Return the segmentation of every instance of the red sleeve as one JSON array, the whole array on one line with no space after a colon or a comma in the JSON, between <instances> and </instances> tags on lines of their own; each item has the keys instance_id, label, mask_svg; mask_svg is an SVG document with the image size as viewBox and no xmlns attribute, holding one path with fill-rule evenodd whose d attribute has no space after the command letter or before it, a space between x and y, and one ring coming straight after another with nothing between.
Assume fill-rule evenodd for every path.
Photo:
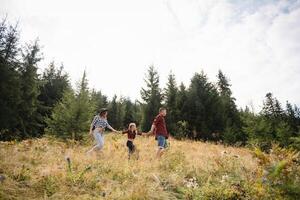
<instances>
[{"instance_id":1,"label":"red sleeve","mask_svg":"<svg viewBox=\"0 0 300 200\"><path fill-rule=\"evenodd\" d=\"M127 134L129 130L124 130L126 131L122 131L122 134Z\"/></svg>"},{"instance_id":2,"label":"red sleeve","mask_svg":"<svg viewBox=\"0 0 300 200\"><path fill-rule=\"evenodd\" d=\"M154 124L156 128L159 122L160 124L161 118L162 120L161 116L157 116L154 120L153 122L153 126Z\"/></svg>"}]
</instances>

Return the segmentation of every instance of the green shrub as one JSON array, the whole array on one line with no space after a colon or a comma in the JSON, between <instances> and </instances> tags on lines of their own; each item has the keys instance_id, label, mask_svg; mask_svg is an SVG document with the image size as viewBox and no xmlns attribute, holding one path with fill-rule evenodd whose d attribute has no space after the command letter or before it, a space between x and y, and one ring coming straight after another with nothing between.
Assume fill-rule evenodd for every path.
<instances>
[{"instance_id":1,"label":"green shrub","mask_svg":"<svg viewBox=\"0 0 300 200\"><path fill-rule=\"evenodd\" d=\"M300 154L299 152L288 149L281 148L277 146L273 146L272 150L271 150L269 155L266 155L258 150L256 150L255 156L259 159L259 163L260 179L258 176L258 181L261 180L266 190L272 198L279 199L297 199L300 195Z\"/></svg>"},{"instance_id":2,"label":"green shrub","mask_svg":"<svg viewBox=\"0 0 300 200\"><path fill-rule=\"evenodd\" d=\"M290 145L289 146L294 149L300 151L300 136L296 137L291 137L290 140Z\"/></svg>"},{"instance_id":3,"label":"green shrub","mask_svg":"<svg viewBox=\"0 0 300 200\"><path fill-rule=\"evenodd\" d=\"M187 137L189 132L188 126L188 122L186 121L178 121L176 125L176 134L174 134L174 137L177 139L182 139Z\"/></svg>"}]
</instances>

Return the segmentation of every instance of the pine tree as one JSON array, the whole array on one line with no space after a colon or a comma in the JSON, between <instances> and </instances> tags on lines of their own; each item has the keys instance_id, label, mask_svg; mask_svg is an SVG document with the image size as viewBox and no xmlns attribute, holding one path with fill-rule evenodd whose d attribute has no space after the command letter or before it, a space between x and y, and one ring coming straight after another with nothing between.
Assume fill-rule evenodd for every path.
<instances>
[{"instance_id":1,"label":"pine tree","mask_svg":"<svg viewBox=\"0 0 300 200\"><path fill-rule=\"evenodd\" d=\"M47 127L45 131L45 132L65 139L70 138L68 139L72 138L72 134L74 130L73 124L75 123L74 117L75 101L76 103L75 95L73 89L69 88L64 91L62 99L57 103L56 104L50 117L46 118Z\"/></svg>"},{"instance_id":2,"label":"pine tree","mask_svg":"<svg viewBox=\"0 0 300 200\"><path fill-rule=\"evenodd\" d=\"M293 137L293 131L290 125L287 123L283 121L281 121L276 127L275 131L276 133L276 140L279 141L279 144L284 147L287 147L290 143L290 138Z\"/></svg>"},{"instance_id":3,"label":"pine tree","mask_svg":"<svg viewBox=\"0 0 300 200\"><path fill-rule=\"evenodd\" d=\"M80 82L77 83L77 87L75 92L71 89L65 89L62 100L56 104L52 113L51 117L46 120L48 127L46 131L51 134L61 137L65 139L73 139L80 140L83 136L89 129L91 121L95 112L95 104L91 100L90 94L88 88L88 83L86 77L85 71Z\"/></svg>"},{"instance_id":4,"label":"pine tree","mask_svg":"<svg viewBox=\"0 0 300 200\"><path fill-rule=\"evenodd\" d=\"M95 103L91 101L91 97L89 91L88 85L88 81L86 77L86 73L84 70L83 76L80 83L77 84L77 89L75 94L76 102L75 100L74 124L74 131L72 137L74 139L78 139L82 137L82 133L89 129L90 123L94 113L95 113Z\"/></svg>"},{"instance_id":5,"label":"pine tree","mask_svg":"<svg viewBox=\"0 0 300 200\"><path fill-rule=\"evenodd\" d=\"M274 122L278 120L282 119L283 111L279 102L273 95L272 93L267 93L265 97L266 98L263 104L263 108L261 113L267 118L273 121Z\"/></svg>"},{"instance_id":6,"label":"pine tree","mask_svg":"<svg viewBox=\"0 0 300 200\"><path fill-rule=\"evenodd\" d=\"M187 91L183 83L181 83L179 87L179 89L177 89L176 102L176 108L177 112L176 121L176 128L174 133L174 137L175 137L178 139L180 139L188 137L190 132L189 128L190 128L187 120L188 116L187 107L186 100L187 102Z\"/></svg>"},{"instance_id":7,"label":"pine tree","mask_svg":"<svg viewBox=\"0 0 300 200\"><path fill-rule=\"evenodd\" d=\"M17 62L17 57L19 53L19 49L18 45L19 41L19 37L18 24L14 25L16 26L8 25L6 23L6 19L4 19L1 24L0 27L0 46L1 44L0 50L0 54L3 59L7 62L12 64Z\"/></svg>"},{"instance_id":8,"label":"pine tree","mask_svg":"<svg viewBox=\"0 0 300 200\"><path fill-rule=\"evenodd\" d=\"M186 119L185 110L187 97L187 93L185 85L182 82L179 87L179 89L177 93L177 97L176 104L177 104L176 106L179 113L178 116L178 120L181 121L185 121Z\"/></svg>"},{"instance_id":9,"label":"pine tree","mask_svg":"<svg viewBox=\"0 0 300 200\"><path fill-rule=\"evenodd\" d=\"M125 99L123 103L124 103L124 110L125 110L124 112L123 127L128 127L129 123L133 122L137 123L137 122L134 116L134 104L129 100L131 99Z\"/></svg>"},{"instance_id":10,"label":"pine tree","mask_svg":"<svg viewBox=\"0 0 300 200\"><path fill-rule=\"evenodd\" d=\"M117 102L117 126L115 126L119 129L124 128L123 123L124 122L125 110L124 98L122 97L121 96L120 101Z\"/></svg>"},{"instance_id":11,"label":"pine tree","mask_svg":"<svg viewBox=\"0 0 300 200\"><path fill-rule=\"evenodd\" d=\"M250 144L254 144L255 146L259 146L262 150L267 151L272 147L272 143L275 139L274 131L273 130L272 125L269 120L262 116L254 116L245 121L245 125L243 128L245 132L248 135Z\"/></svg>"},{"instance_id":12,"label":"pine tree","mask_svg":"<svg viewBox=\"0 0 300 200\"><path fill-rule=\"evenodd\" d=\"M61 99L62 101L63 94L65 90L69 90L71 87L69 81L68 74L63 72L63 65L60 66L60 68L56 68L54 62L51 62L48 67L44 71L42 76L40 80L40 84L38 100L39 101L41 105L39 107L38 111L41 115L43 117L41 131L44 135L44 131L47 125L45 119L48 117L50 117L54 107Z\"/></svg>"},{"instance_id":13,"label":"pine tree","mask_svg":"<svg viewBox=\"0 0 300 200\"><path fill-rule=\"evenodd\" d=\"M137 126L140 126L142 121L142 114L143 116L142 109L142 104L138 101L136 100L133 105L133 118L136 123Z\"/></svg>"},{"instance_id":14,"label":"pine tree","mask_svg":"<svg viewBox=\"0 0 300 200\"><path fill-rule=\"evenodd\" d=\"M20 65L17 61L17 57L19 53L19 49L18 45L19 39L19 35L16 27L8 26L5 19L0 23L0 95L0 140L7 140L15 138L19 136L17 132L17 127L19 123L18 116L18 109L21 102L20 77L18 70Z\"/></svg>"},{"instance_id":15,"label":"pine tree","mask_svg":"<svg viewBox=\"0 0 300 200\"><path fill-rule=\"evenodd\" d=\"M218 95L217 89L215 87L212 83L208 82L207 76L206 76L203 71L200 74L196 73L193 77L189 88L187 92L187 97L185 109L186 111L186 118L191 129L190 132L194 134L189 136L196 139L211 139L220 131L221 121L219 114L220 108L220 99Z\"/></svg>"},{"instance_id":16,"label":"pine tree","mask_svg":"<svg viewBox=\"0 0 300 200\"><path fill-rule=\"evenodd\" d=\"M219 91L221 95L222 96L231 97L232 93L230 87L231 86L228 79L223 73L220 69L218 72L217 79L218 77L218 81L217 83Z\"/></svg>"},{"instance_id":17,"label":"pine tree","mask_svg":"<svg viewBox=\"0 0 300 200\"><path fill-rule=\"evenodd\" d=\"M48 67L43 73L41 80L40 93L38 97L38 99L42 104L45 108L44 112L41 114L45 117L50 115L54 106L58 101L62 99L63 94L64 90L68 89L72 86L70 86L68 74L63 72L63 66L62 64L60 68L56 68L54 62L51 62Z\"/></svg>"},{"instance_id":18,"label":"pine tree","mask_svg":"<svg viewBox=\"0 0 300 200\"><path fill-rule=\"evenodd\" d=\"M202 73L201 75L196 73L192 79L187 94L186 109L187 115L187 119L191 127L191 132L193 132L192 138L199 139L202 137L197 133L206 132L207 134L208 130L207 124L205 124L205 115L204 94L208 94L205 90L206 85L208 84L207 82L207 78Z\"/></svg>"},{"instance_id":19,"label":"pine tree","mask_svg":"<svg viewBox=\"0 0 300 200\"><path fill-rule=\"evenodd\" d=\"M217 85L218 85L218 89L221 99L223 108L224 116L223 115L224 121L224 127L229 126L231 126L238 121L238 112L235 103L235 98L232 97L232 93L230 87L229 81L225 75L223 74L221 70L219 70L217 78L218 78Z\"/></svg>"},{"instance_id":20,"label":"pine tree","mask_svg":"<svg viewBox=\"0 0 300 200\"><path fill-rule=\"evenodd\" d=\"M292 107L291 104L287 103L287 110L284 112L278 100L274 97L273 97L272 93L267 93L266 98L262 105L264 105L259 117L263 123L259 124L267 124L268 129L262 133L261 131L253 132L250 139L253 140L253 139L258 141L259 145L268 143L268 148L272 147L271 146L271 142L276 142L283 146L288 146L292 142L291 140L295 135L297 138L297 127L293 126L293 122L295 119L295 111ZM251 129L251 127L248 127L244 130ZM250 126L256 126L254 123Z\"/></svg>"},{"instance_id":21,"label":"pine tree","mask_svg":"<svg viewBox=\"0 0 300 200\"><path fill-rule=\"evenodd\" d=\"M178 112L177 105L177 99L178 89L176 84L175 75L171 72L168 77L167 87L165 89L165 96L164 94L165 99L165 103L167 110L168 114L166 120L168 129L171 134L176 135L176 124L178 120L179 110Z\"/></svg>"},{"instance_id":22,"label":"pine tree","mask_svg":"<svg viewBox=\"0 0 300 200\"><path fill-rule=\"evenodd\" d=\"M28 45L23 53L23 62L20 69L21 73L21 86L22 96L21 94L22 100L19 109L20 130L23 138L30 136L37 136L41 134L42 128L41 130L42 125L41 124L43 120L41 115L37 112L40 106L40 103L37 98L39 95L39 83L37 71L37 63L41 60L40 49L39 45L37 40L32 44Z\"/></svg>"},{"instance_id":23,"label":"pine tree","mask_svg":"<svg viewBox=\"0 0 300 200\"><path fill-rule=\"evenodd\" d=\"M117 97L118 96L114 95L111 102L109 104L109 109L108 120L111 126L116 127L118 124L117 120L118 110L118 106Z\"/></svg>"},{"instance_id":24,"label":"pine tree","mask_svg":"<svg viewBox=\"0 0 300 200\"><path fill-rule=\"evenodd\" d=\"M228 79L223 73L220 69L217 76L218 79L217 84L219 93L221 100L222 111L221 115L222 119L222 127L220 127L221 131L223 131L223 132L222 136L224 141L228 143L235 143L239 141L244 142L247 140L246 135L242 133L241 128L241 121L235 102L235 98L232 97L232 92L230 88L230 84Z\"/></svg>"},{"instance_id":25,"label":"pine tree","mask_svg":"<svg viewBox=\"0 0 300 200\"><path fill-rule=\"evenodd\" d=\"M117 97L115 94L112 100L109 104L109 110L108 119L111 126L118 129L123 127L124 110L122 104L122 97L119 102L117 99Z\"/></svg>"},{"instance_id":26,"label":"pine tree","mask_svg":"<svg viewBox=\"0 0 300 200\"><path fill-rule=\"evenodd\" d=\"M108 104L107 96L103 95L101 91L95 91L93 88L92 92L91 97L92 95L92 101L95 102L96 106L96 110L100 110L101 108L105 108L109 105Z\"/></svg>"},{"instance_id":27,"label":"pine tree","mask_svg":"<svg viewBox=\"0 0 300 200\"><path fill-rule=\"evenodd\" d=\"M141 96L144 102L143 109L142 130L146 131L150 129L152 122L154 118L157 114L159 109L160 108L162 99L161 90L159 87L159 77L158 73L154 68L153 66L149 66L148 73L145 80L146 86L146 88L142 88L141 91Z\"/></svg>"},{"instance_id":28,"label":"pine tree","mask_svg":"<svg viewBox=\"0 0 300 200\"><path fill-rule=\"evenodd\" d=\"M279 101L276 99L275 102L275 115L277 119L281 119L281 121L284 117L284 111Z\"/></svg>"},{"instance_id":29,"label":"pine tree","mask_svg":"<svg viewBox=\"0 0 300 200\"><path fill-rule=\"evenodd\" d=\"M267 93L265 98L266 98L264 102L263 103L263 108L261 112L261 115L267 120L271 123L272 131L274 138L276 134L276 128L279 123L283 120L283 110L278 100L275 97L274 98L272 93Z\"/></svg>"},{"instance_id":30,"label":"pine tree","mask_svg":"<svg viewBox=\"0 0 300 200\"><path fill-rule=\"evenodd\" d=\"M286 114L285 112L286 117L286 121L290 126L292 130L292 132L294 133L294 137L299 131L299 126L300 124L298 122L299 118L297 118L297 108L295 104L294 108L287 100L286 107Z\"/></svg>"}]
</instances>

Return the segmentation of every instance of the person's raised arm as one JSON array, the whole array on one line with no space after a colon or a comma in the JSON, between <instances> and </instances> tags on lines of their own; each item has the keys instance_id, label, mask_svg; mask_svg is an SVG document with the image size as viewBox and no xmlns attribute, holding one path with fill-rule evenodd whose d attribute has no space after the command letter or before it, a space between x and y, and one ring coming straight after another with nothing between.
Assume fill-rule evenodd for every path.
<instances>
[{"instance_id":1,"label":"person's raised arm","mask_svg":"<svg viewBox=\"0 0 300 200\"><path fill-rule=\"evenodd\" d=\"M120 132L116 130L107 123L107 128L116 133L120 133Z\"/></svg>"}]
</instances>

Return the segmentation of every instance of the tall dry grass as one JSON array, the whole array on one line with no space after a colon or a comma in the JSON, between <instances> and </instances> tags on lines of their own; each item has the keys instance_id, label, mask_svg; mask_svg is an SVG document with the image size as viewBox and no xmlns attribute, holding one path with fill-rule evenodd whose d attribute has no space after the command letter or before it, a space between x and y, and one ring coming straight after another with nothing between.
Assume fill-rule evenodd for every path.
<instances>
[{"instance_id":1,"label":"tall dry grass","mask_svg":"<svg viewBox=\"0 0 300 200\"><path fill-rule=\"evenodd\" d=\"M137 137L135 143L139 151L139 159L128 160L127 149L125 145L126 139L125 135L109 134L105 136L105 146L101 154L94 154L87 156L86 153L94 141L88 137L80 143L75 143L71 141L63 142L53 138L46 137L39 139L26 140L19 143L11 142L0 142L0 173L6 177L0 184L0 199L259 199L265 195L264 188L257 185L258 171L257 161L252 155L251 151L245 148L226 147L219 145L185 140L181 141L170 139L170 147L159 161L155 157L157 146L156 141L151 137ZM70 158L71 164L70 170L66 158Z\"/></svg>"}]
</instances>

